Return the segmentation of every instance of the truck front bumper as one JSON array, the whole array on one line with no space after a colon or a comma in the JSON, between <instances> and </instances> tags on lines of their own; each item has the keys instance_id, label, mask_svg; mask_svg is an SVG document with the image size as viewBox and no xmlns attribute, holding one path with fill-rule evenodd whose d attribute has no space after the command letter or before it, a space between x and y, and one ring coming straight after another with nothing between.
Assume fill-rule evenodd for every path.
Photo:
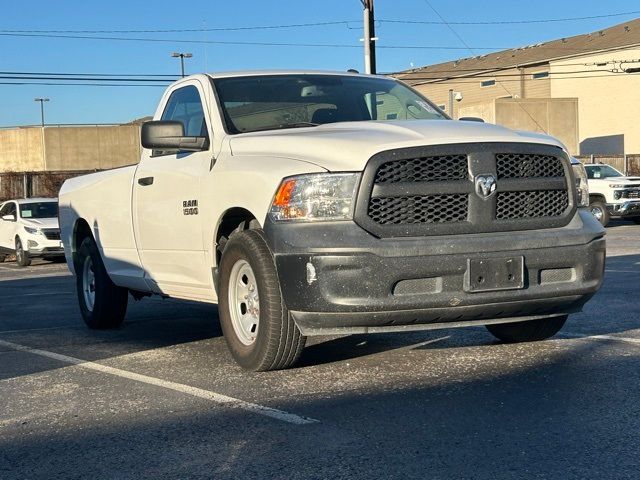
<instances>
[{"instance_id":1,"label":"truck front bumper","mask_svg":"<svg viewBox=\"0 0 640 480\"><path fill-rule=\"evenodd\" d=\"M31 239L27 239L27 253L30 258L41 257L59 257L64 256L64 249L61 242L58 240L53 241L51 240L43 240L39 238L37 240Z\"/></svg>"},{"instance_id":2,"label":"truck front bumper","mask_svg":"<svg viewBox=\"0 0 640 480\"><path fill-rule=\"evenodd\" d=\"M628 200L623 203L613 204L607 204L607 208L609 211L610 215L615 216L625 217L630 216L640 216L640 200Z\"/></svg>"},{"instance_id":3,"label":"truck front bumper","mask_svg":"<svg viewBox=\"0 0 640 480\"><path fill-rule=\"evenodd\" d=\"M439 328L462 325L513 322L577 312L602 284L605 259L604 230L588 211L582 209L565 228L503 233L384 239L373 237L353 222L281 224L266 222L265 232L275 260L284 299L299 328L305 335ZM522 287L516 289L472 292L468 272L471 261L521 257L524 263Z\"/></svg>"}]
</instances>

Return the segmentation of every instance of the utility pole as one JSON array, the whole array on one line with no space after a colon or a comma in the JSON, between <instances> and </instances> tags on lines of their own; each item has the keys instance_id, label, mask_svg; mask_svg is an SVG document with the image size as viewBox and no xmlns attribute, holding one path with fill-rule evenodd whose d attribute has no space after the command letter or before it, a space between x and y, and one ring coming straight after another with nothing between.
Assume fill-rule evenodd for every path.
<instances>
[{"instance_id":1,"label":"utility pole","mask_svg":"<svg viewBox=\"0 0 640 480\"><path fill-rule=\"evenodd\" d=\"M192 58L194 54L190 53L178 52L174 52L170 55L174 58L180 58L181 64L181 73L182 77L185 77L185 70L184 59L187 58Z\"/></svg>"},{"instance_id":2,"label":"utility pole","mask_svg":"<svg viewBox=\"0 0 640 480\"><path fill-rule=\"evenodd\" d=\"M375 34L374 0L360 0L364 9L363 13L364 27L364 36L363 40L364 46L365 70L366 74L376 74L376 61L375 42L377 38Z\"/></svg>"},{"instance_id":3,"label":"utility pole","mask_svg":"<svg viewBox=\"0 0 640 480\"><path fill-rule=\"evenodd\" d=\"M38 97L33 100L40 103L41 117L41 143L43 162L43 170L46 171L47 169L46 146L45 137L45 126L44 107L44 103L50 101L50 98Z\"/></svg>"}]
</instances>

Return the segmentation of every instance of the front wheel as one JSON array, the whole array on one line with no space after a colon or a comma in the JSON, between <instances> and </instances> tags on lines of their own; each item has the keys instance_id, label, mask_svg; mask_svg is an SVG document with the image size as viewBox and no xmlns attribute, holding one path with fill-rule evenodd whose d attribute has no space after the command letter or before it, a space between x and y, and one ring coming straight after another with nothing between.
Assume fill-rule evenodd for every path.
<instances>
[{"instance_id":1,"label":"front wheel","mask_svg":"<svg viewBox=\"0 0 640 480\"><path fill-rule=\"evenodd\" d=\"M15 253L17 266L18 265L22 267L28 267L31 263L31 259L28 254L24 249L21 239L18 237L15 242Z\"/></svg>"},{"instance_id":2,"label":"front wheel","mask_svg":"<svg viewBox=\"0 0 640 480\"><path fill-rule=\"evenodd\" d=\"M118 327L123 321L126 313L128 296L128 290L115 285L108 275L95 242L91 237L87 237L82 242L76 254L76 287L81 313L86 324L93 329L104 329Z\"/></svg>"},{"instance_id":3,"label":"front wheel","mask_svg":"<svg viewBox=\"0 0 640 480\"><path fill-rule=\"evenodd\" d=\"M264 371L288 368L297 361L304 347L306 339L300 332L285 305L282 297L277 273L273 257L268 247L262 230L245 230L231 236L225 246L220 264L219 313L222 330L230 351L235 361L245 369L255 371Z\"/></svg>"},{"instance_id":4,"label":"front wheel","mask_svg":"<svg viewBox=\"0 0 640 480\"><path fill-rule=\"evenodd\" d=\"M634 223L639 224L640 224L640 217L633 217L632 220Z\"/></svg>"},{"instance_id":5,"label":"front wheel","mask_svg":"<svg viewBox=\"0 0 640 480\"><path fill-rule=\"evenodd\" d=\"M509 343L530 342L544 340L550 338L560 331L568 318L568 314L562 316L532 320L520 322L487 325L486 327L495 337L504 342Z\"/></svg>"},{"instance_id":6,"label":"front wheel","mask_svg":"<svg viewBox=\"0 0 640 480\"><path fill-rule=\"evenodd\" d=\"M609 224L610 216L605 204L600 201L595 201L590 204L589 208L591 212L594 216L602 225L604 228Z\"/></svg>"}]
</instances>

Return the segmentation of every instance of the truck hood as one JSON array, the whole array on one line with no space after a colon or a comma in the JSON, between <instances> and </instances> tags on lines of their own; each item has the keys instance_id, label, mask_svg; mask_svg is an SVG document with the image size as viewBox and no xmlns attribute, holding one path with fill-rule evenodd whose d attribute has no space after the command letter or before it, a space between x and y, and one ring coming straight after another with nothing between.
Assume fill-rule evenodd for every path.
<instances>
[{"instance_id":1,"label":"truck hood","mask_svg":"<svg viewBox=\"0 0 640 480\"><path fill-rule=\"evenodd\" d=\"M30 226L40 228L59 228L58 218L39 218L38 219L32 218L22 218L23 225Z\"/></svg>"},{"instance_id":2,"label":"truck hood","mask_svg":"<svg viewBox=\"0 0 640 480\"><path fill-rule=\"evenodd\" d=\"M611 178L597 179L589 179L588 182L600 183L605 184L617 184L627 186L631 186L635 187L640 186L640 177L609 177Z\"/></svg>"},{"instance_id":3,"label":"truck hood","mask_svg":"<svg viewBox=\"0 0 640 480\"><path fill-rule=\"evenodd\" d=\"M364 168L369 158L381 151L407 147L480 142L511 142L545 144L565 148L560 141L549 136L530 132L513 131L504 127L484 123L444 120L413 120L393 122L370 121L366 122L345 122L321 125L316 127L301 128L248 133L230 137L230 146L233 156L271 156L291 158L312 163L330 171L358 171Z\"/></svg>"}]
</instances>

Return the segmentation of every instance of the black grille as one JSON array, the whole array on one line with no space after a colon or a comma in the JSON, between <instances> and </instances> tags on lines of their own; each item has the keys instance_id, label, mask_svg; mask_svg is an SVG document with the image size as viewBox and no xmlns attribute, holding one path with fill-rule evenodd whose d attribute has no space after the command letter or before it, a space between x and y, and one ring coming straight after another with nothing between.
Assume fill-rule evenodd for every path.
<instances>
[{"instance_id":1,"label":"black grille","mask_svg":"<svg viewBox=\"0 0 640 480\"><path fill-rule=\"evenodd\" d=\"M566 211L569 205L569 198L566 190L544 190L539 191L501 192L497 193L496 219L501 220L524 219L531 218L554 217L563 215Z\"/></svg>"},{"instance_id":2,"label":"black grille","mask_svg":"<svg viewBox=\"0 0 640 480\"><path fill-rule=\"evenodd\" d=\"M423 182L434 181L463 180L468 178L467 155L450 155L426 157L398 160L385 163L380 166L376 173L374 182L378 184L404 182Z\"/></svg>"},{"instance_id":3,"label":"black grille","mask_svg":"<svg viewBox=\"0 0 640 480\"><path fill-rule=\"evenodd\" d=\"M568 157L557 147L536 144L489 142L405 148L381 152L370 159L363 173L353 218L364 229L380 238L413 236L466 234L513 231L562 227L568 223L575 212L575 190L571 182L571 169ZM480 182L481 177L492 177L496 180L494 192L482 192Z\"/></svg>"},{"instance_id":4,"label":"black grille","mask_svg":"<svg viewBox=\"0 0 640 480\"><path fill-rule=\"evenodd\" d=\"M461 222L466 221L468 206L468 195L435 195L404 197L372 198L369 204L369 217L377 223L381 225L426 224Z\"/></svg>"},{"instance_id":5,"label":"black grille","mask_svg":"<svg viewBox=\"0 0 640 480\"><path fill-rule=\"evenodd\" d=\"M510 153L500 153L496 155L496 167L498 178L541 178L564 177L564 168L562 162L558 157L549 155L522 154Z\"/></svg>"},{"instance_id":6,"label":"black grille","mask_svg":"<svg viewBox=\"0 0 640 480\"><path fill-rule=\"evenodd\" d=\"M48 240L60 240L60 230L56 229L43 229L43 233Z\"/></svg>"},{"instance_id":7,"label":"black grille","mask_svg":"<svg viewBox=\"0 0 640 480\"><path fill-rule=\"evenodd\" d=\"M640 190L628 190L623 192L622 197L622 198L629 199L636 199L640 198Z\"/></svg>"}]
</instances>

